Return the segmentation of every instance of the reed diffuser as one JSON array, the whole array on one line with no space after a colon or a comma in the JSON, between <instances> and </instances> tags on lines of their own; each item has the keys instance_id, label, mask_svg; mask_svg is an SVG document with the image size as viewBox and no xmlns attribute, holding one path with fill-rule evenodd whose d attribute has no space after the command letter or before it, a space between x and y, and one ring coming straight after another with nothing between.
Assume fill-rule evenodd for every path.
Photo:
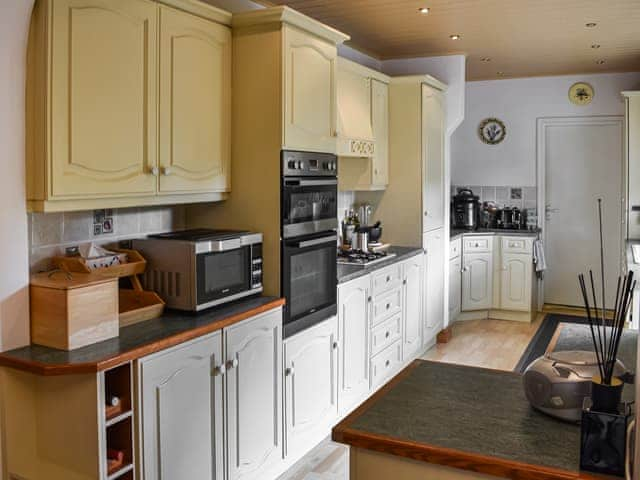
<instances>
[{"instance_id":1,"label":"reed diffuser","mask_svg":"<svg viewBox=\"0 0 640 480\"><path fill-rule=\"evenodd\" d=\"M617 413L624 384L622 380L614 376L614 368L616 364L619 347L626 319L632 300L632 293L636 283L630 270L626 275L618 277L613 316L609 321L606 317L605 295L604 247L603 237L602 214L602 199L598 199L598 209L600 244L600 268L602 301L599 309L593 271L589 269L589 277L592 305L589 298L589 290L583 273L578 276L600 374L592 378L592 410L610 413Z\"/></svg>"}]
</instances>

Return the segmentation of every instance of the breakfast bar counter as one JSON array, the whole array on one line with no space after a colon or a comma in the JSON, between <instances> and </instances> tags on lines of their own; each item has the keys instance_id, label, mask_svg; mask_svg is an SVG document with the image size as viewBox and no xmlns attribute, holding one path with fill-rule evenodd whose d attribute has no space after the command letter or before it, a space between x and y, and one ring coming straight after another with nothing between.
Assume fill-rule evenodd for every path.
<instances>
[{"instance_id":1,"label":"breakfast bar counter","mask_svg":"<svg viewBox=\"0 0 640 480\"><path fill-rule=\"evenodd\" d=\"M486 479L497 477L524 480L558 480L604 478L579 471L580 443L580 427L554 419L534 410L526 400L520 374L417 360L404 370L386 386L333 429L333 440L352 446L352 480L376 480L388 478L389 472L404 480L425 479Z\"/></svg>"},{"instance_id":2,"label":"breakfast bar counter","mask_svg":"<svg viewBox=\"0 0 640 480\"><path fill-rule=\"evenodd\" d=\"M219 330L264 312L283 306L285 300L275 297L261 296L242 300L223 306L197 313L166 311L161 317L121 328L117 337L74 350L67 351L36 345L32 345L0 353L0 366L10 367L43 376L72 374L93 373L106 370L127 361L131 361L178 344Z\"/></svg>"}]
</instances>

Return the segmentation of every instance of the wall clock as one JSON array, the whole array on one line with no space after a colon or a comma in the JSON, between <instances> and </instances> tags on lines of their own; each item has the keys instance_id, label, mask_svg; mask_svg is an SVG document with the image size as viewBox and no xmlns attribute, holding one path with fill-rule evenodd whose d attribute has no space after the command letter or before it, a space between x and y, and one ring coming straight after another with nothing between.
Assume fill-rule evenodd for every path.
<instances>
[{"instance_id":1,"label":"wall clock","mask_svg":"<svg viewBox=\"0 0 640 480\"><path fill-rule=\"evenodd\" d=\"M493 145L501 143L504 139L506 135L506 128L504 123L500 120L496 118L487 118L481 122L478 128L478 133L482 141L486 144Z\"/></svg>"},{"instance_id":2,"label":"wall clock","mask_svg":"<svg viewBox=\"0 0 640 480\"><path fill-rule=\"evenodd\" d=\"M594 95L594 91L593 87L589 84L584 82L577 82L570 87L568 95L571 102L577 105L584 106L589 104L592 100Z\"/></svg>"}]
</instances>

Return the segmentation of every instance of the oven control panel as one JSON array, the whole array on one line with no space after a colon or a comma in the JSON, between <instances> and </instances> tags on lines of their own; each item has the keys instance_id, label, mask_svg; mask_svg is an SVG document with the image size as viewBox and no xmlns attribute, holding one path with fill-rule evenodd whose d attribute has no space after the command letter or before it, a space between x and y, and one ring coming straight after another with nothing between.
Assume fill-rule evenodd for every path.
<instances>
[{"instance_id":1,"label":"oven control panel","mask_svg":"<svg viewBox=\"0 0 640 480\"><path fill-rule=\"evenodd\" d=\"M281 155L282 163L282 172L283 176L337 176L338 162L337 156L332 154L307 152L289 151L282 151Z\"/></svg>"}]
</instances>

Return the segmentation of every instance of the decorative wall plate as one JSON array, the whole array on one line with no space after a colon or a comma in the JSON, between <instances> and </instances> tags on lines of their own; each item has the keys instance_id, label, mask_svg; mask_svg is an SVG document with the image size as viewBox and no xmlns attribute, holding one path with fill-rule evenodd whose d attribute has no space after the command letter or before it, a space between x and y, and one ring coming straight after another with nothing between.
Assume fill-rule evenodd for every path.
<instances>
[{"instance_id":1,"label":"decorative wall plate","mask_svg":"<svg viewBox=\"0 0 640 480\"><path fill-rule=\"evenodd\" d=\"M584 106L589 104L592 100L594 95L594 91L593 87L589 84L584 82L577 82L570 87L568 94L569 98L571 102L577 105Z\"/></svg>"},{"instance_id":2,"label":"decorative wall plate","mask_svg":"<svg viewBox=\"0 0 640 480\"><path fill-rule=\"evenodd\" d=\"M501 143L504 139L506 135L506 128L504 123L500 120L496 118L489 118L482 120L478 128L478 133L482 141L486 144L493 145Z\"/></svg>"}]
</instances>

